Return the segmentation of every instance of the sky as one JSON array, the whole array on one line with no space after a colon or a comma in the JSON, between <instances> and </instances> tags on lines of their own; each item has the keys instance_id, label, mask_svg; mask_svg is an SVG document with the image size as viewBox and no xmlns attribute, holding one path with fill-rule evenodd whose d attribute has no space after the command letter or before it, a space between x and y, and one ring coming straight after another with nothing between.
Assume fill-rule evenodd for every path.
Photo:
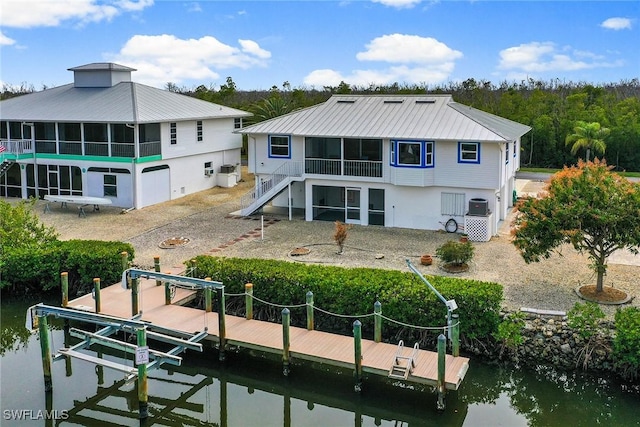
<instances>
[{"instance_id":1,"label":"sky","mask_svg":"<svg viewBox=\"0 0 640 427\"><path fill-rule=\"evenodd\" d=\"M133 68L132 81L164 89L169 82L187 90L203 85L216 91L230 76L239 90L267 90L273 87L317 89L344 83L362 88L374 85L441 86L470 79L498 83L534 80L598 84L615 83L640 77L640 1L583 1L411 0L291 1L269 0L239 1L95 0L3 0L0 9L0 84L15 87L32 85L37 90L73 82L73 75L69 68L96 62L112 62Z\"/></svg>"}]
</instances>

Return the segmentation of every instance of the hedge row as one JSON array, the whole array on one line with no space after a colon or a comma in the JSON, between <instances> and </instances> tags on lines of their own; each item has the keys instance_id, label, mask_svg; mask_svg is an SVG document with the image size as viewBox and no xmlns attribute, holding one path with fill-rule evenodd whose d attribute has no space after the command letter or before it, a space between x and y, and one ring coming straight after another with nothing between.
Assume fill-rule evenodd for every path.
<instances>
[{"instance_id":1,"label":"hedge row","mask_svg":"<svg viewBox=\"0 0 640 427\"><path fill-rule=\"evenodd\" d=\"M121 252L127 251L129 261L133 260L135 250L131 244L120 242L110 242L86 240L70 240L68 241L58 241L50 245L34 248L17 248L5 250L0 267L0 289L12 293L20 294L44 292L60 287L60 273L69 272L69 296L80 295L88 292L93 288L93 278L100 278L102 283L114 283L120 280L122 272L122 263Z\"/></svg>"},{"instance_id":2,"label":"hedge row","mask_svg":"<svg viewBox=\"0 0 640 427\"><path fill-rule=\"evenodd\" d=\"M301 264L282 261L199 256L195 258L196 275L201 278L208 277L225 284L225 293L243 293L246 282L254 284L254 296L267 302L285 305L304 304L307 291L313 292L315 308L343 315L362 315L363 331L370 336L373 332L373 319L364 315L372 313L376 300L381 303L384 316L410 325L427 326L446 326L446 307L418 276L410 272L364 268L346 268L331 266ZM461 334L469 338L481 338L490 336L497 328L503 295L502 286L495 283L429 275L428 280L447 300L453 299L457 302L461 323ZM385 321L383 336L385 340L398 340L402 333L425 340L429 338L407 327L395 326ZM340 327L336 321L320 320L328 331L351 333L352 318L347 324ZM292 312L292 324L305 325L304 308L296 313ZM268 309L263 306L262 316L276 319L281 309ZM244 310L244 300L236 304L237 309ZM253 311L260 313L256 302ZM316 325L319 330L318 318L316 313ZM230 297L229 306L234 306Z\"/></svg>"}]
</instances>

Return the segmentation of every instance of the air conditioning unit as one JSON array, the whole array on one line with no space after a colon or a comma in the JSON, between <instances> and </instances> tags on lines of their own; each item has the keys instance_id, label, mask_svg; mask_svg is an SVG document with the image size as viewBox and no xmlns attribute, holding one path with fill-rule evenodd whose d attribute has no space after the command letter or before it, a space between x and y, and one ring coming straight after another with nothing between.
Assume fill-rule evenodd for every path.
<instances>
[{"instance_id":1,"label":"air conditioning unit","mask_svg":"<svg viewBox=\"0 0 640 427\"><path fill-rule=\"evenodd\" d=\"M215 174L215 169L211 168L206 168L205 171L205 176L211 176Z\"/></svg>"},{"instance_id":2,"label":"air conditioning unit","mask_svg":"<svg viewBox=\"0 0 640 427\"><path fill-rule=\"evenodd\" d=\"M469 208L468 215L479 216L488 216L489 212L488 207L488 201L485 199L477 198L473 198L469 200Z\"/></svg>"},{"instance_id":3,"label":"air conditioning unit","mask_svg":"<svg viewBox=\"0 0 640 427\"><path fill-rule=\"evenodd\" d=\"M222 165L220 168L220 172L223 173L230 174L228 173L233 173L235 169L235 166L230 164L225 164L227 165Z\"/></svg>"}]
</instances>

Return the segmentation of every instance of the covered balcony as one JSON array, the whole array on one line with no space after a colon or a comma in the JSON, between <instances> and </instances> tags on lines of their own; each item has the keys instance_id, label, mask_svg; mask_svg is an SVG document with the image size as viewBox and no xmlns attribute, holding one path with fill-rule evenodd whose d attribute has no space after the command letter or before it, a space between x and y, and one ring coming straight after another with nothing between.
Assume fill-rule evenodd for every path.
<instances>
[{"instance_id":1,"label":"covered balcony","mask_svg":"<svg viewBox=\"0 0 640 427\"><path fill-rule=\"evenodd\" d=\"M329 138L307 137L305 141L305 174L313 174L332 175L358 177L382 177L382 140L377 139Z\"/></svg>"}]
</instances>

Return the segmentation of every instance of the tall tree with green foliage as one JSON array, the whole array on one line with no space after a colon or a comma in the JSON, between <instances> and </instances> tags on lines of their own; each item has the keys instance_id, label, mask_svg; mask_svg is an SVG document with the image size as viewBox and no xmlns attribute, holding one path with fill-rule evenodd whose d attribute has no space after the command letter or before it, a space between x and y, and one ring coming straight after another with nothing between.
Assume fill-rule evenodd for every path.
<instances>
[{"instance_id":1,"label":"tall tree with green foliage","mask_svg":"<svg viewBox=\"0 0 640 427\"><path fill-rule=\"evenodd\" d=\"M604 154L606 148L606 144L604 140L610 133L610 129L601 127L600 123L596 122L592 122L588 123L583 121L578 121L574 127L574 133L567 136L565 141L567 146L572 144L571 152L574 156L579 149L586 149L586 161L590 161L590 153L592 149L596 152Z\"/></svg>"},{"instance_id":2,"label":"tall tree with green foliage","mask_svg":"<svg viewBox=\"0 0 640 427\"><path fill-rule=\"evenodd\" d=\"M519 211L513 222L513 243L527 263L536 262L551 256L555 249L564 244L569 244L580 253L587 253L597 277L596 290L602 293L604 285L603 281L607 268L607 259L615 250L626 249L637 255L640 247L640 184L631 182L611 171L604 161L596 159L592 162L579 161L577 166L567 167L552 176L544 194L541 198L528 198L518 203L517 207Z\"/></svg>"}]
</instances>

